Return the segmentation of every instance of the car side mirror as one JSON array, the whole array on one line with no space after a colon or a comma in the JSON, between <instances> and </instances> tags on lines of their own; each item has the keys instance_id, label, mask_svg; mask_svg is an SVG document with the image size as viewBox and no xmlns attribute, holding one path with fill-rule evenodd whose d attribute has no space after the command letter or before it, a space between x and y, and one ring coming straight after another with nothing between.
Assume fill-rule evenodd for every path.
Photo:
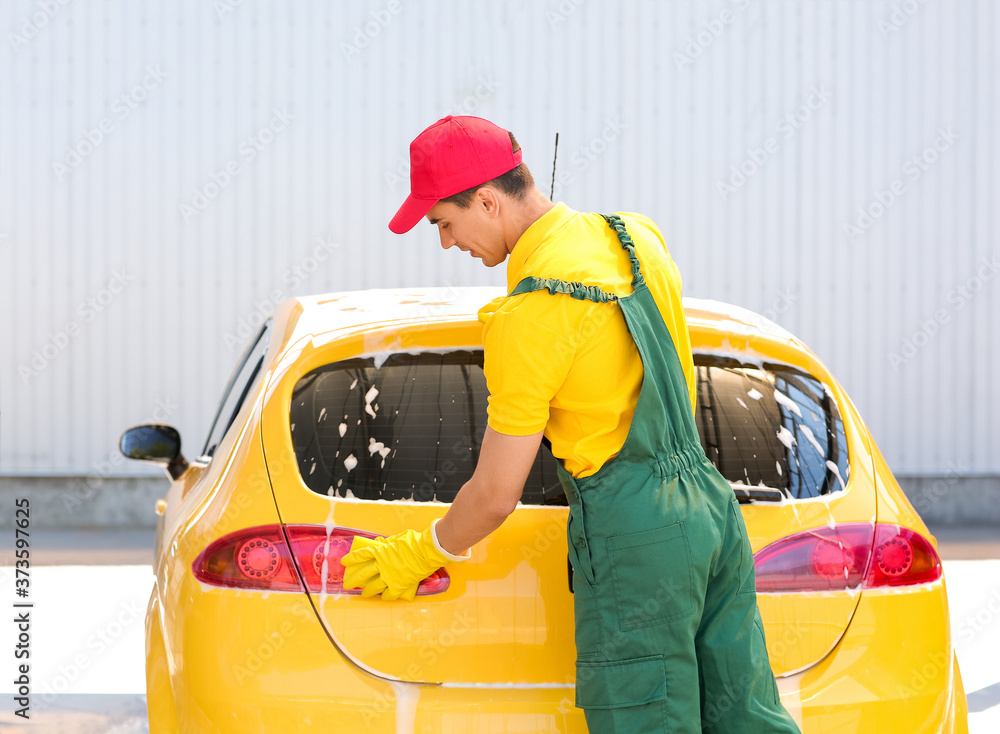
<instances>
[{"instance_id":1,"label":"car side mirror","mask_svg":"<svg viewBox=\"0 0 1000 734\"><path fill-rule=\"evenodd\" d=\"M121 452L126 458L154 462L163 465L169 476L174 480L178 479L188 467L188 463L181 454L181 441L179 432L173 426L158 424L146 424L127 429L121 436L119 446Z\"/></svg>"}]
</instances>

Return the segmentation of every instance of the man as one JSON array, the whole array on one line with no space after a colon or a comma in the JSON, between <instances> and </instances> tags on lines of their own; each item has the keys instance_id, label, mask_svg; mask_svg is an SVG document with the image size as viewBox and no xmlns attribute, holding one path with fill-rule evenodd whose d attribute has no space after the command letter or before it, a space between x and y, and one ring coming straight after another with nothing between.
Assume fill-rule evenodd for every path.
<instances>
[{"instance_id":1,"label":"man","mask_svg":"<svg viewBox=\"0 0 1000 734\"><path fill-rule=\"evenodd\" d=\"M477 467L444 516L421 533L413 530L373 541L357 538L344 560L344 585L384 599L413 599L419 582L442 565L469 559L470 548L499 527L516 506L543 436L548 439L569 504L568 545L574 576L577 665L576 698L592 732L799 732L780 702L768 661L755 593L753 559L739 507L729 485L703 454L693 417L696 381L681 295L681 278L653 222L639 214L587 215L553 203L535 187L513 135L481 118L448 116L426 129L411 143L411 193L390 223L392 232L405 233L424 217L437 226L443 248L459 247L492 268L507 260L508 291L483 326L484 368L489 390L488 423Z\"/></svg>"}]
</instances>

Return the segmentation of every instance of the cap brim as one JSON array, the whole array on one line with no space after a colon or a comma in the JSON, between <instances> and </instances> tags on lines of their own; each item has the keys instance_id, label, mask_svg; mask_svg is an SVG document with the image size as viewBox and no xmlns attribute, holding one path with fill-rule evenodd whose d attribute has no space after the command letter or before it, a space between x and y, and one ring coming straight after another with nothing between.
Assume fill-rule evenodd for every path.
<instances>
[{"instance_id":1,"label":"cap brim","mask_svg":"<svg viewBox=\"0 0 1000 734\"><path fill-rule=\"evenodd\" d=\"M417 198L410 194L388 224L390 230L397 234L402 234L407 232L415 226L430 210L437 203L439 199L423 199Z\"/></svg>"}]
</instances>

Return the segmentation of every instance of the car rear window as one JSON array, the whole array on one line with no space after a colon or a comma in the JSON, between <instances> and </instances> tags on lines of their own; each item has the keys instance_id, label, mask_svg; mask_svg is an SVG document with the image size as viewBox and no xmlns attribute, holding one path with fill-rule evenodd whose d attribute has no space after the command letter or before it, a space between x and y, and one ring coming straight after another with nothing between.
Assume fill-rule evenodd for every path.
<instances>
[{"instance_id":1,"label":"car rear window","mask_svg":"<svg viewBox=\"0 0 1000 734\"><path fill-rule=\"evenodd\" d=\"M705 454L731 483L780 489L790 498L808 498L843 490L849 476L848 454L843 424L836 403L823 384L808 374L786 365L764 363L759 366L743 364L734 359L695 354L698 387L696 421Z\"/></svg>"},{"instance_id":2,"label":"car rear window","mask_svg":"<svg viewBox=\"0 0 1000 734\"><path fill-rule=\"evenodd\" d=\"M289 416L292 437L301 477L312 491L333 496L377 500L452 501L459 489L473 475L487 422L487 395L482 350L456 350L444 352L396 353L377 366L373 358L357 358L324 365L301 378L294 389ZM697 422L704 450L726 479L734 483L780 489L789 497L804 498L836 491L847 481L848 467L843 427L835 404L818 381L804 373L782 365L766 365L764 370L708 355L695 355L699 384ZM556 471L556 461L543 443L521 496L524 504L567 504Z\"/></svg>"},{"instance_id":3,"label":"car rear window","mask_svg":"<svg viewBox=\"0 0 1000 734\"><path fill-rule=\"evenodd\" d=\"M461 350L444 353L392 354L377 370L373 359L352 359L324 366L302 377L295 387L290 412L291 432L300 471L307 486L318 493L369 499L451 502L475 469L487 422L487 394L482 350ZM526 504L566 504L552 455L543 444L527 480L521 501Z\"/></svg>"}]
</instances>

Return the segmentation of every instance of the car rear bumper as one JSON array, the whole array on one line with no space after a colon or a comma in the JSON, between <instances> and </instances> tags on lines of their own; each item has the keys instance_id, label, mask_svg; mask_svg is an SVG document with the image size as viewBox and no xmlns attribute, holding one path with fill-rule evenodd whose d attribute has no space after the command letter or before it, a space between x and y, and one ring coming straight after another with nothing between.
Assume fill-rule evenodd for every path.
<instances>
[{"instance_id":1,"label":"car rear bumper","mask_svg":"<svg viewBox=\"0 0 1000 734\"><path fill-rule=\"evenodd\" d=\"M156 638L160 624L157 613L147 617L147 654L173 657L170 671L147 660L147 674L160 669L159 685L149 689L150 732L251 731L311 731L321 727L339 731L392 732L586 732L582 711L574 706L574 688L561 684L532 688L393 684L363 672L339 654L312 615L302 594L270 594L267 599L241 597L239 616L225 614L234 594L210 592L185 611L183 628L174 628L179 648ZM937 732L964 734L968 731L965 696L950 637L944 582L924 586L864 592L848 630L830 654L812 669L778 681L784 703L806 734L832 731ZM232 637L209 621L229 617Z\"/></svg>"},{"instance_id":2,"label":"car rear bumper","mask_svg":"<svg viewBox=\"0 0 1000 734\"><path fill-rule=\"evenodd\" d=\"M153 598L146 616L147 698L151 734L178 734L191 732L362 731L374 734L404 732L586 732L582 711L575 708L573 686L559 683L530 688L406 684L392 683L364 672L339 653L319 623L305 594L276 592L264 595L236 590L206 588L182 594L187 601L183 610L164 610ZM400 647L399 655L413 654L417 648Z\"/></svg>"},{"instance_id":3,"label":"car rear bumper","mask_svg":"<svg viewBox=\"0 0 1000 734\"><path fill-rule=\"evenodd\" d=\"M778 680L783 703L806 734L831 731L936 732L962 734L968 731L966 701L950 635L946 590L943 581L914 587L864 591L849 627L835 648L816 666L800 674Z\"/></svg>"}]
</instances>

